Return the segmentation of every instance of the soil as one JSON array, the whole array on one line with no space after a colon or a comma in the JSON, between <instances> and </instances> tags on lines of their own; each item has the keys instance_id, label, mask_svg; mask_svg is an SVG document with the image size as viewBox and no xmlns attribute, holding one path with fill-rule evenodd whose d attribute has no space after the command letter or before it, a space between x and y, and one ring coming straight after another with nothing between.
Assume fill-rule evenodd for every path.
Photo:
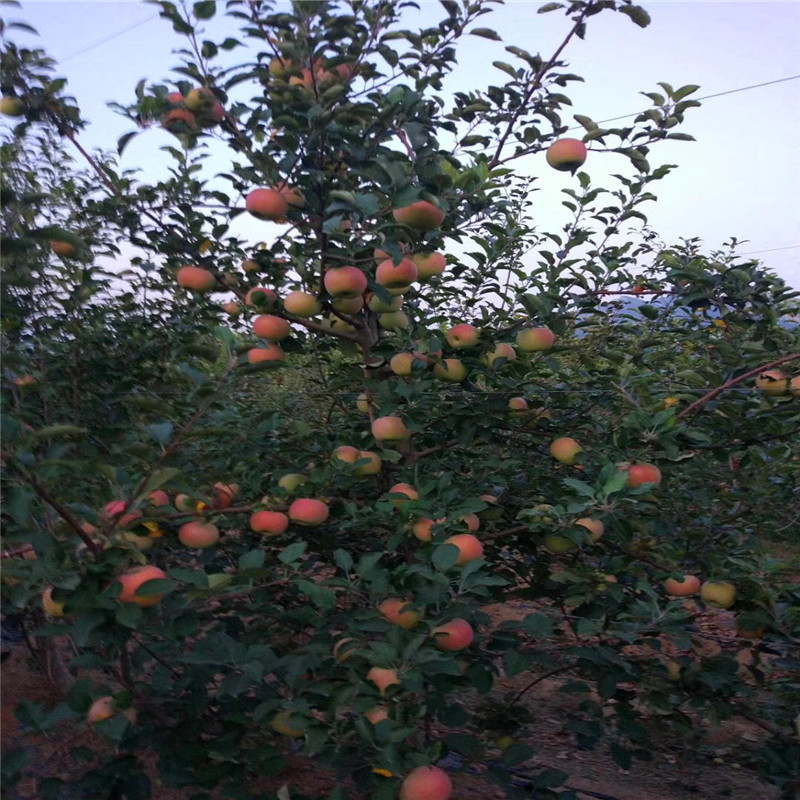
<instances>
[{"instance_id":1,"label":"soil","mask_svg":"<svg viewBox=\"0 0 800 800\"><path fill-rule=\"evenodd\" d=\"M764 740L764 731L744 720L734 718L711 730L700 725L690 737L662 736L650 762L635 761L628 771L616 766L605 748L580 749L565 724L570 712L579 702L575 695L558 691L567 679L539 677L539 682L524 695L526 704L535 715L535 762L521 767L548 766L568 773L567 785L583 800L713 800L720 797L735 800L772 800L778 796L777 790L759 780L758 776L734 759ZM35 700L49 705L58 702L58 693L36 669L23 644L15 648L2 666L2 750L23 746L33 748L35 754L21 780L13 790L3 796L11 800L36 800L38 782L45 777L59 777L67 783L88 765L72 763L68 750L80 745L101 755L112 751L108 741L82 724L65 724L57 736L23 732L12 709L22 700ZM325 796L337 783L335 775L294 754L289 754L287 771L281 776L258 782L252 789L260 793L274 792L286 784L292 795ZM454 796L462 800L500 800L505 794L481 775L484 765L460 763L453 772ZM511 678L500 679L494 691L497 697L526 688L538 675L526 672ZM529 614L532 608L523 603L486 608L495 623ZM733 635L726 612L712 612L704 627L712 627L719 640ZM153 796L159 800L188 800L197 790L156 788ZM152 781L156 776L154 756L146 760ZM82 797L68 791L63 794L64 800ZM465 698L469 703L482 701L477 696Z\"/></svg>"}]
</instances>

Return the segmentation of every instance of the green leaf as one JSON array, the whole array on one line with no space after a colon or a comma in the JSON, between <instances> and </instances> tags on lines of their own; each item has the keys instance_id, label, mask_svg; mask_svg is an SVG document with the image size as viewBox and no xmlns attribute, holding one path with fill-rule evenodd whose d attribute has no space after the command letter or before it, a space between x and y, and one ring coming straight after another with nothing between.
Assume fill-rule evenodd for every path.
<instances>
[{"instance_id":1,"label":"green leaf","mask_svg":"<svg viewBox=\"0 0 800 800\"><path fill-rule=\"evenodd\" d=\"M282 563L288 564L292 564L298 560L302 556L306 549L308 543L300 541L302 542L295 542L286 547L279 555L278 558Z\"/></svg>"},{"instance_id":2,"label":"green leaf","mask_svg":"<svg viewBox=\"0 0 800 800\"><path fill-rule=\"evenodd\" d=\"M620 6L617 10L627 16L639 27L644 28L650 24L651 18L648 12L643 8L639 6Z\"/></svg>"},{"instance_id":3,"label":"green leaf","mask_svg":"<svg viewBox=\"0 0 800 800\"><path fill-rule=\"evenodd\" d=\"M32 439L36 441L44 439L63 438L81 436L89 433L86 429L79 426L66 424L48 426L37 431L32 435Z\"/></svg>"},{"instance_id":4,"label":"green leaf","mask_svg":"<svg viewBox=\"0 0 800 800\"><path fill-rule=\"evenodd\" d=\"M502 759L505 764L509 766L514 766L522 763L532 758L535 752L530 745L522 743L515 743L506 749L503 753Z\"/></svg>"},{"instance_id":5,"label":"green leaf","mask_svg":"<svg viewBox=\"0 0 800 800\"><path fill-rule=\"evenodd\" d=\"M452 544L442 544L437 547L432 556L432 563L437 569L443 572L448 570L454 567L460 555L460 549Z\"/></svg>"},{"instance_id":6,"label":"green leaf","mask_svg":"<svg viewBox=\"0 0 800 800\"><path fill-rule=\"evenodd\" d=\"M345 573L349 573L352 569L354 563L352 558L346 550L340 548L334 551L334 561Z\"/></svg>"},{"instance_id":7,"label":"green leaf","mask_svg":"<svg viewBox=\"0 0 800 800\"><path fill-rule=\"evenodd\" d=\"M166 421L159 423L155 423L145 426L145 430L157 441L162 445L166 445L171 438L174 427L171 421Z\"/></svg>"},{"instance_id":8,"label":"green leaf","mask_svg":"<svg viewBox=\"0 0 800 800\"><path fill-rule=\"evenodd\" d=\"M259 569L264 566L266 554L263 549L256 549L243 554L238 561L238 566L239 570Z\"/></svg>"},{"instance_id":9,"label":"green leaf","mask_svg":"<svg viewBox=\"0 0 800 800\"><path fill-rule=\"evenodd\" d=\"M674 91L672 97L673 101L677 102L700 89L700 85L686 85Z\"/></svg>"},{"instance_id":10,"label":"green leaf","mask_svg":"<svg viewBox=\"0 0 800 800\"><path fill-rule=\"evenodd\" d=\"M149 478L144 489L144 493L148 493L160 488L175 478L181 471L177 468L163 468L156 471Z\"/></svg>"},{"instance_id":11,"label":"green leaf","mask_svg":"<svg viewBox=\"0 0 800 800\"><path fill-rule=\"evenodd\" d=\"M200 0L200 2L195 2L193 8L196 18L202 20L207 20L212 18L216 13L216 4L215 0Z\"/></svg>"},{"instance_id":12,"label":"green leaf","mask_svg":"<svg viewBox=\"0 0 800 800\"><path fill-rule=\"evenodd\" d=\"M547 3L540 7L536 12L540 14L548 13L560 9L564 7L562 3L550 2L552 3Z\"/></svg>"},{"instance_id":13,"label":"green leaf","mask_svg":"<svg viewBox=\"0 0 800 800\"><path fill-rule=\"evenodd\" d=\"M497 68L510 76L515 79L519 77L516 70L509 64L505 62L499 61L493 61L492 64Z\"/></svg>"},{"instance_id":14,"label":"green leaf","mask_svg":"<svg viewBox=\"0 0 800 800\"><path fill-rule=\"evenodd\" d=\"M472 35L478 36L484 38L496 41L502 41L501 37L493 30L488 28L476 28L468 32Z\"/></svg>"}]
</instances>

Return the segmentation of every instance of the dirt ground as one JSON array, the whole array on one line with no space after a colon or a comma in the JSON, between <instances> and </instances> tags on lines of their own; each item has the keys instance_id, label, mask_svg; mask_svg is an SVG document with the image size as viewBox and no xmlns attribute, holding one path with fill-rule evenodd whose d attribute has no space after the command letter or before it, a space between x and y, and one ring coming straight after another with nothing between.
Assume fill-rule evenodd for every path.
<instances>
[{"instance_id":1,"label":"dirt ground","mask_svg":"<svg viewBox=\"0 0 800 800\"><path fill-rule=\"evenodd\" d=\"M701 727L688 739L662 737L651 762L635 761L629 770L620 770L602 746L592 750L577 748L573 734L565 728L569 713L578 701L573 695L557 691L564 683L558 678L546 678L525 694L527 706L535 712L536 740L529 743L536 749L535 766L548 766L568 773L567 785L583 800L710 800L721 798L741 800L774 800L778 791L759 780L745 765L735 762L735 754L764 740L763 730L743 720L730 720L714 730ZM57 694L33 667L25 646L18 646L2 666L2 751L24 745L36 751L23 780L4 798L20 800L38 799L37 783L44 777L59 777L68 782L78 766L69 759L69 748L82 745L99 753L110 752L110 743L84 725L66 724L58 736L23 733L14 717L13 707L24 698L52 704L57 701ZM321 771L305 759L291 754L287 771L277 778L258 782L255 792L273 792L286 783L291 793L300 792L308 796L324 796L337 784L333 773ZM454 798L461 800L500 800L505 794L481 776L482 766L465 764L453 772ZM509 679L501 679L496 687L497 696L526 687L537 675L527 672ZM495 622L531 613L529 607L505 605L486 609ZM196 790L154 789L157 800L187 800ZM724 631L727 623L724 617L713 622ZM63 796L64 800L82 797L67 791Z\"/></svg>"}]
</instances>

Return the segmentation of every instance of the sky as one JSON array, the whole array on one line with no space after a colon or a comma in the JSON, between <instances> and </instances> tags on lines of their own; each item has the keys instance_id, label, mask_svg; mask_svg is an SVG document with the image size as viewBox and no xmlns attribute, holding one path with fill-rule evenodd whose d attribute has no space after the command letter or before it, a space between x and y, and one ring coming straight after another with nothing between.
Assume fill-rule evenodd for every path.
<instances>
[{"instance_id":1,"label":"sky","mask_svg":"<svg viewBox=\"0 0 800 800\"><path fill-rule=\"evenodd\" d=\"M591 19L586 40L574 40L565 53L571 71L584 76L585 84L571 83L567 92L574 102L570 113L587 115L597 121L644 110L651 102L639 92L658 91L657 80L677 86L699 83L695 98L727 92L690 111L682 131L695 135L696 143L664 143L654 149L650 164L671 163L680 167L654 188L659 200L644 209L663 242L699 237L709 251L734 236L747 242L738 251L758 258L797 289L800 285L800 2L673 2L641 0L653 22L642 30L622 15L604 12ZM131 123L105 107L106 101L132 102L136 83L143 77L154 83L168 80L179 60L172 52L183 43L152 6L135 0L99 2L23 0L21 9L0 9L7 22L18 18L39 30L39 38L11 30L8 34L21 44L41 46L59 63L58 72L69 79L69 89L92 124L81 137L86 146L113 149L119 136L133 129ZM568 20L559 12L537 15L541 2L509 0L477 23L495 29L504 40L503 44L471 36L459 54L459 66L445 84L446 91L468 90L504 82L503 74L490 66L493 59L514 61L502 48L507 43L549 57L568 30ZM538 178L539 191L531 196L537 223L550 231L566 223L559 190L577 186L576 178L548 169L541 154L523 168ZM145 167L148 179L159 179L169 162L157 150L176 141L163 130L152 129L133 140L123 157L123 167ZM600 152L586 161L594 182L603 185L603 175L621 171L625 163ZM419 10L409 9L405 26L422 27L440 19L439 3L421 1ZM217 24L227 33L234 23L219 15L208 30L217 39ZM744 91L733 90L794 77L784 81ZM247 226L245 214L236 223Z\"/></svg>"}]
</instances>

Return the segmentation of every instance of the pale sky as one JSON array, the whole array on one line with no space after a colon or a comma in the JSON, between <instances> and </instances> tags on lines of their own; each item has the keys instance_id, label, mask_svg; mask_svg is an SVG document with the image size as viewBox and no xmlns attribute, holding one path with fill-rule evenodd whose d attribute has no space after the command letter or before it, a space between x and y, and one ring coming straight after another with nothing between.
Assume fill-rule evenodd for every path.
<instances>
[{"instance_id":1,"label":"pale sky","mask_svg":"<svg viewBox=\"0 0 800 800\"><path fill-rule=\"evenodd\" d=\"M702 108L691 110L681 131L693 134L698 142L662 144L651 153L650 164L673 163L680 167L653 188L660 201L643 208L661 239L671 244L681 238L700 237L710 250L732 236L748 241L739 251L754 254L795 288L800 288L800 85L797 79L706 100ZM700 83L696 98L800 75L800 2L670 2L641 0L653 21L644 31L622 15L605 12L590 19L586 41L575 40L565 53L571 71L584 76L585 84L571 83L566 91L575 105L563 115L584 114L598 121L641 110L651 103L638 92L658 90L657 80L677 86ZM69 78L69 89L92 124L83 135L84 145L114 149L118 137L133 128L129 122L103 106L108 101L131 102L137 81L164 82L178 61L170 52L184 43L158 15L156 7L135 1L88 2L23 0L22 9L2 8L5 21L17 19L33 25L40 33L38 40L14 29L7 34L21 44L44 47L59 63L58 74ZM493 59L515 62L502 46L510 43L548 58L568 29L568 20L559 12L537 15L541 2L511 1L480 19L478 26L495 28L504 40L503 44L469 36L459 54L459 68L446 84L449 90L466 90L504 82L503 74L490 66ZM525 171L542 177L532 198L536 219L546 229L555 230L565 223L559 189L578 185L568 174L552 172L539 155L525 164ZM125 153L123 167L146 166L148 180L158 179L168 161L157 149L176 140L164 131L152 129L136 138ZM623 161L599 153L585 164L595 183L603 184L603 174L622 171ZM420 12L409 8L406 27L424 27L440 15L439 3L422 2ZM217 24L228 33L233 22L220 15L210 22L210 38L218 39Z\"/></svg>"}]
</instances>

